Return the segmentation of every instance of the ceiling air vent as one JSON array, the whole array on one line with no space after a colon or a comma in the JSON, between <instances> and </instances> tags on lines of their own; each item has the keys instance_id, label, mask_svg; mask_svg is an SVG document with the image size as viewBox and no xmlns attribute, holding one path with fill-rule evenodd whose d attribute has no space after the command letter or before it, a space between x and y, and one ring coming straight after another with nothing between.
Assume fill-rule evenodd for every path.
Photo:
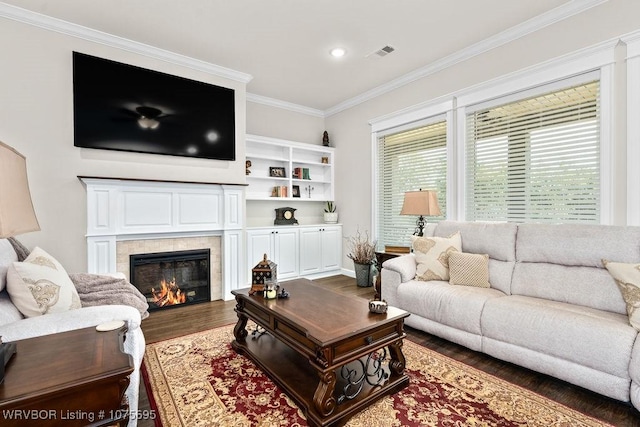
<instances>
[{"instance_id":1,"label":"ceiling air vent","mask_svg":"<svg viewBox=\"0 0 640 427\"><path fill-rule=\"evenodd\" d=\"M392 46L387 45L382 48L371 53L366 56L367 58L371 57L375 58L376 57L383 57L391 53L395 50Z\"/></svg>"}]
</instances>

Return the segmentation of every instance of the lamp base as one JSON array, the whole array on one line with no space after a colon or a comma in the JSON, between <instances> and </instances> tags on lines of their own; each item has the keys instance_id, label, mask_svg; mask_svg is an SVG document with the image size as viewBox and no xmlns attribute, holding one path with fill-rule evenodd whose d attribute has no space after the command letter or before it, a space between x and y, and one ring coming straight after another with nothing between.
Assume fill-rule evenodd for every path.
<instances>
[{"instance_id":1,"label":"lamp base","mask_svg":"<svg viewBox=\"0 0 640 427\"><path fill-rule=\"evenodd\" d=\"M425 227L426 223L424 216L423 216L421 214L416 222L416 228L413 235L421 237L423 236L424 225Z\"/></svg>"}]
</instances>

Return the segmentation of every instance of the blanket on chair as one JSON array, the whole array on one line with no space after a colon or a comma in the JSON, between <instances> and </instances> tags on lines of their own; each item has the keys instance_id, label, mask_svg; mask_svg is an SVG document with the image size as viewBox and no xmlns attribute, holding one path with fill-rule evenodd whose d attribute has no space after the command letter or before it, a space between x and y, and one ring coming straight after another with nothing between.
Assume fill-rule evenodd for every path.
<instances>
[{"instance_id":1,"label":"blanket on chair","mask_svg":"<svg viewBox=\"0 0 640 427\"><path fill-rule=\"evenodd\" d=\"M148 304L145 297L141 292L125 279L102 275L83 273L73 273L69 275L76 288L83 307L101 305L111 305L118 304L131 306L139 310L142 319L149 317L148 308Z\"/></svg>"}]
</instances>

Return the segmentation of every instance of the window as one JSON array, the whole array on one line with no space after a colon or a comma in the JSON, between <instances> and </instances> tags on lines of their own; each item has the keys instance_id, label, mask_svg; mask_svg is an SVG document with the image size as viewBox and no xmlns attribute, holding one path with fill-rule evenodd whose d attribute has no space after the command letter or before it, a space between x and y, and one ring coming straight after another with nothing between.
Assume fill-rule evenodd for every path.
<instances>
[{"instance_id":1,"label":"window","mask_svg":"<svg viewBox=\"0 0 640 427\"><path fill-rule=\"evenodd\" d=\"M530 222L600 222L600 146L599 81L587 83L512 102L470 109L466 117L466 174L465 220Z\"/></svg>"},{"instance_id":2,"label":"window","mask_svg":"<svg viewBox=\"0 0 640 427\"><path fill-rule=\"evenodd\" d=\"M429 222L446 217L447 131L446 119L435 122L407 130L391 130L377 139L378 149L377 222L378 242L381 247L387 245L408 246L410 236L415 228L417 217L400 215L405 192L411 190L432 189L438 192L442 217L429 217Z\"/></svg>"}]
</instances>

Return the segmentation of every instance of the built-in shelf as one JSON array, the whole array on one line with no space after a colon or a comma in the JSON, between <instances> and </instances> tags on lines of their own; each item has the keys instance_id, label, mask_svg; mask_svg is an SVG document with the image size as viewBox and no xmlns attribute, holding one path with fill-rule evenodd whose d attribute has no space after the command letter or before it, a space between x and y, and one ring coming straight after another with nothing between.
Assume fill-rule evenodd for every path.
<instances>
[{"instance_id":1,"label":"built-in shelf","mask_svg":"<svg viewBox=\"0 0 640 427\"><path fill-rule=\"evenodd\" d=\"M254 135L246 135L246 157L251 163L247 177L247 183L246 200L276 200L319 201L334 200L334 164L335 156L333 147L329 147ZM308 179L298 179L293 176L297 168L301 170L307 170ZM284 168L284 177L275 177L270 174L271 168ZM273 190L278 187L285 189L286 196L273 196L278 193Z\"/></svg>"}]
</instances>

